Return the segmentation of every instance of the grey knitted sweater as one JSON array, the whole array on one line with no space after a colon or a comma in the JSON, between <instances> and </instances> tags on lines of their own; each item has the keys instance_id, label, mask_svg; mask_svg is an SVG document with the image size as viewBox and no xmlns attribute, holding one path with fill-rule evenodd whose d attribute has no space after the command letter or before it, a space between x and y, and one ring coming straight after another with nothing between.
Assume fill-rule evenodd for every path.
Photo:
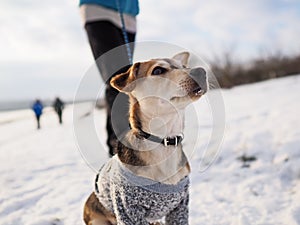
<instances>
[{"instance_id":1,"label":"grey knitted sweater","mask_svg":"<svg viewBox=\"0 0 300 225\"><path fill-rule=\"evenodd\" d=\"M135 175L120 162L117 156L114 156L99 172L95 193L102 204L108 209L115 214L118 225L149 225L151 221L155 221L165 217L165 225L188 225L188 211L189 193L188 195L189 180L187 176L176 185L168 185Z\"/></svg>"}]
</instances>

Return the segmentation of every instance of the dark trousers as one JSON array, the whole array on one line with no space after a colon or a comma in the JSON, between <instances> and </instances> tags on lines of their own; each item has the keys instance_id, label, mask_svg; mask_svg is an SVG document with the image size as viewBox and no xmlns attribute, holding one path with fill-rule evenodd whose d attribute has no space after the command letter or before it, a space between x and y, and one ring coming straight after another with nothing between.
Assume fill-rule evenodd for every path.
<instances>
[{"instance_id":1,"label":"dark trousers","mask_svg":"<svg viewBox=\"0 0 300 225\"><path fill-rule=\"evenodd\" d=\"M42 128L40 126L40 117L41 115L36 114L37 125L37 129L38 129Z\"/></svg>"},{"instance_id":2,"label":"dark trousers","mask_svg":"<svg viewBox=\"0 0 300 225\"><path fill-rule=\"evenodd\" d=\"M62 124L62 110L58 110L57 112L59 120L59 123Z\"/></svg>"},{"instance_id":3,"label":"dark trousers","mask_svg":"<svg viewBox=\"0 0 300 225\"><path fill-rule=\"evenodd\" d=\"M109 51L121 45L125 44L124 38L121 29L117 27L110 22L106 21L97 21L95 22L89 22L85 24L85 27L91 48L99 70L104 82L106 82L106 90L105 94L107 109L107 120L106 124L107 134L107 144L109 148L109 154L112 155L116 153L117 139L129 129L128 120L128 97L124 94L111 87L109 83L110 79L115 75L127 71L127 70L130 63L125 46L117 48L117 51ZM133 52L135 37L135 33L127 33L130 43L131 41L130 48L133 54ZM116 98L118 99L117 104L114 104Z\"/></svg>"}]
</instances>

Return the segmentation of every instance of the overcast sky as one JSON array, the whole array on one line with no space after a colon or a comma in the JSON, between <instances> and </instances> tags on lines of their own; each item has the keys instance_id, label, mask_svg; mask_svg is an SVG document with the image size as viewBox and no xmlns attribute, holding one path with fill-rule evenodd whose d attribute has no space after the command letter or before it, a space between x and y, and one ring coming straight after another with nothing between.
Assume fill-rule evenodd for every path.
<instances>
[{"instance_id":1,"label":"overcast sky","mask_svg":"<svg viewBox=\"0 0 300 225\"><path fill-rule=\"evenodd\" d=\"M201 0L174 0L170 1L164 0L140 0L140 14L138 18L138 41L162 41L178 45L190 50L202 57L210 59L232 49L234 57L243 60L250 59L258 55L281 51L287 54L300 53L300 0L211 0L207 1ZM44 98L54 98L57 94L63 98L72 99L82 77L91 65L93 61L92 55L82 25L77 1L65 0L39 1L27 0L1 0L0 5L0 100Z\"/></svg>"}]
</instances>

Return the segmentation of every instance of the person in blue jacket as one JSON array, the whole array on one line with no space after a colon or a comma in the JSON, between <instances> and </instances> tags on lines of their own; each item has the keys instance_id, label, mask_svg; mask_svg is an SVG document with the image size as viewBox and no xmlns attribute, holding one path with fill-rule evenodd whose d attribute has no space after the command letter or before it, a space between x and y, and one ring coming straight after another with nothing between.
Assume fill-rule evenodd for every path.
<instances>
[{"instance_id":1,"label":"person in blue jacket","mask_svg":"<svg viewBox=\"0 0 300 225\"><path fill-rule=\"evenodd\" d=\"M138 0L80 0L80 10L82 18L92 52L102 78L106 83L106 89L105 94L107 109L107 120L106 124L107 134L107 144L109 148L109 153L111 156L116 153L117 139L129 129L129 124L125 115L128 115L128 97L124 94L120 93L109 85L109 80L115 75L127 71L131 63L130 54L132 55L133 51L136 32L136 17L139 12ZM115 55L103 54L117 47L121 48ZM117 96L120 103L116 106L117 110L112 111L113 103ZM124 45L128 41L130 43L130 52ZM123 15L125 27L122 25L121 14ZM112 119L114 125L112 127Z\"/></svg>"},{"instance_id":2,"label":"person in blue jacket","mask_svg":"<svg viewBox=\"0 0 300 225\"><path fill-rule=\"evenodd\" d=\"M43 112L43 105L39 99L38 98L32 106L32 110L34 111L36 117L37 123L37 129L40 129L40 118Z\"/></svg>"}]
</instances>

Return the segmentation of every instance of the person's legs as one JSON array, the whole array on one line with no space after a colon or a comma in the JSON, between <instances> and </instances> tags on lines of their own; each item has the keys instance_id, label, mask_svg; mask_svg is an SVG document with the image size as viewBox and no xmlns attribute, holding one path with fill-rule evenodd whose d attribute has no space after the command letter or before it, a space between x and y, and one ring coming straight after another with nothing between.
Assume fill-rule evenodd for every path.
<instances>
[{"instance_id":1,"label":"person's legs","mask_svg":"<svg viewBox=\"0 0 300 225\"><path fill-rule=\"evenodd\" d=\"M127 51L125 46L120 47L125 44L123 35L121 29L116 26L110 22L106 21L98 21L96 22L89 22L85 24L86 31L93 54L102 77L105 82L109 80L113 75L117 71L122 67L131 63L128 57ZM129 41L131 42L130 46L132 53L134 47L133 43L135 40L135 33L127 33ZM119 47L118 50L109 54L102 55L107 52L117 47Z\"/></svg>"},{"instance_id":2,"label":"person's legs","mask_svg":"<svg viewBox=\"0 0 300 225\"><path fill-rule=\"evenodd\" d=\"M60 110L58 111L59 123L62 124L62 110Z\"/></svg>"},{"instance_id":3,"label":"person's legs","mask_svg":"<svg viewBox=\"0 0 300 225\"><path fill-rule=\"evenodd\" d=\"M106 126L108 138L107 139L107 144L109 148L109 154L111 155L115 154L115 152L117 141L117 137L129 129L127 116L128 114L128 98L124 93L120 93L109 85L109 81L111 77L128 69L128 68L121 70L119 68L130 64L125 46L118 51L117 50L117 55L102 55L112 49L124 44L124 40L121 29L118 28L108 21L99 21L97 22L86 23L85 27L93 54L102 77L107 84L105 95L107 106L107 121ZM118 95L118 101L117 110L114 110L112 115L112 111L113 103ZM135 33L128 33L129 42L134 42L135 38ZM131 51L133 51L133 45L131 45ZM112 118L114 122L112 127Z\"/></svg>"},{"instance_id":4,"label":"person's legs","mask_svg":"<svg viewBox=\"0 0 300 225\"><path fill-rule=\"evenodd\" d=\"M40 129L40 115L36 115L37 125L37 129Z\"/></svg>"}]
</instances>

